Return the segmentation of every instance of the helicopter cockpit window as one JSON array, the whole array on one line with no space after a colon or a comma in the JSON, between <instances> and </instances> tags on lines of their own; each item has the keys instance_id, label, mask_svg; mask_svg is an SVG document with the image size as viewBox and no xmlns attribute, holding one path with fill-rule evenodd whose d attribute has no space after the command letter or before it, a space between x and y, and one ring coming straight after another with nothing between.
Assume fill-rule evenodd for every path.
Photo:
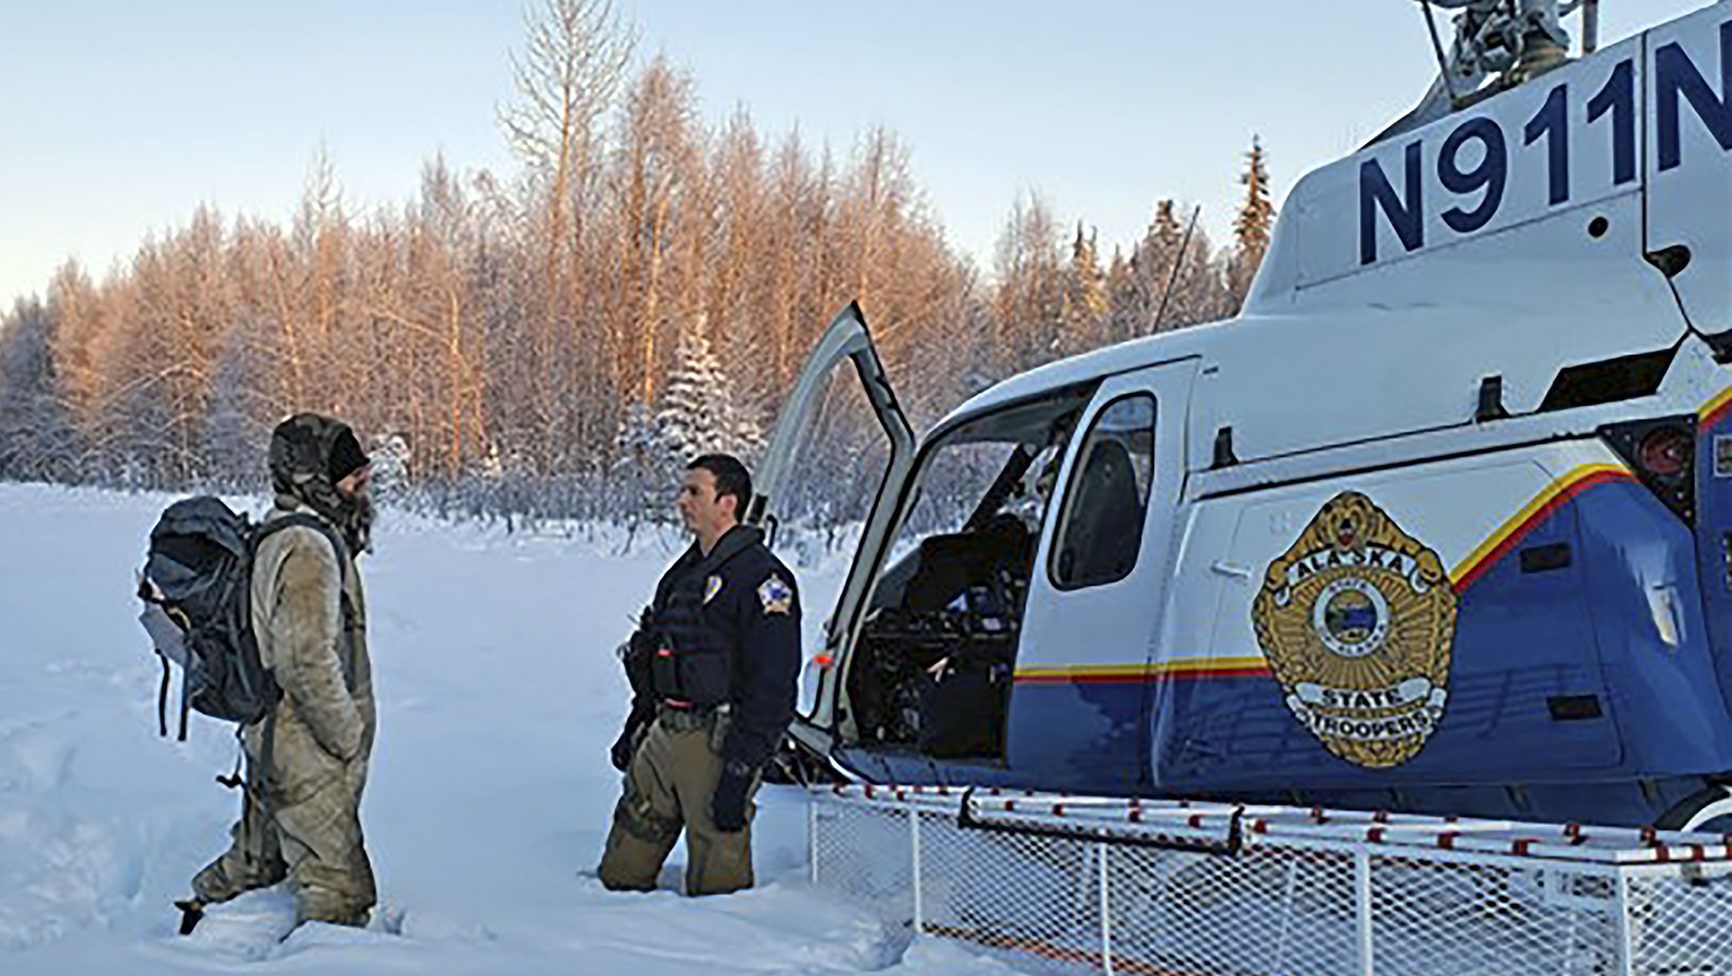
<instances>
[{"instance_id":1,"label":"helicopter cockpit window","mask_svg":"<svg viewBox=\"0 0 1732 976\"><path fill-rule=\"evenodd\" d=\"M936 757L1002 758L1004 718L1035 550L1071 429L1092 390L1081 388L979 417L938 436L922 453L887 560L876 578L846 680L854 733L862 744L915 750Z\"/></svg>"},{"instance_id":2,"label":"helicopter cockpit window","mask_svg":"<svg viewBox=\"0 0 1732 976\"><path fill-rule=\"evenodd\" d=\"M1152 477L1155 400L1146 394L1134 394L1111 403L1097 416L1078 455L1053 551L1052 572L1055 585L1065 590L1113 583L1129 575L1137 560Z\"/></svg>"}]
</instances>

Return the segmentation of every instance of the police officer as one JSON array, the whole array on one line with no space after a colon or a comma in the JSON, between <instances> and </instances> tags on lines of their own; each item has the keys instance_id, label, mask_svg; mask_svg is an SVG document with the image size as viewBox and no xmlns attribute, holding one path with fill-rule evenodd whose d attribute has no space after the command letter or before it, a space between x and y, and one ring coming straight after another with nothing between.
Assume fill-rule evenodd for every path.
<instances>
[{"instance_id":1,"label":"police officer","mask_svg":"<svg viewBox=\"0 0 1732 976\"><path fill-rule=\"evenodd\" d=\"M624 655L634 687L633 709L611 758L627 774L598 873L603 885L614 890L653 890L661 867L683 830L687 832L686 892L695 895L732 892L753 885L749 824L757 781L793 716L800 662L800 608L792 574L763 544L761 531L738 523L753 494L749 475L738 459L713 453L694 460L686 469L676 507L695 542L668 570Z\"/></svg>"}]
</instances>

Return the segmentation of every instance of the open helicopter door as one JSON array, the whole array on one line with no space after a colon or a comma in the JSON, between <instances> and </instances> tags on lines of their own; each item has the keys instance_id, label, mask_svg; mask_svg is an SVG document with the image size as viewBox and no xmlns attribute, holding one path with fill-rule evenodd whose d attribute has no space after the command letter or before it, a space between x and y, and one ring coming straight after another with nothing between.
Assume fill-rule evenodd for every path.
<instances>
[{"instance_id":1,"label":"open helicopter door","mask_svg":"<svg viewBox=\"0 0 1732 976\"><path fill-rule=\"evenodd\" d=\"M1007 758L1012 770L1037 770L1052 789L1110 784L1114 792L1133 792L1147 783L1150 661L1178 529L1175 512L1184 487L1188 407L1198 360L1190 359L1113 376L1104 381L1079 419L1058 483L1063 489L1051 504L1030 583L1008 723Z\"/></svg>"},{"instance_id":2,"label":"open helicopter door","mask_svg":"<svg viewBox=\"0 0 1732 976\"><path fill-rule=\"evenodd\" d=\"M914 460L914 434L892 390L857 303L851 303L838 313L808 358L780 412L770 445L757 474L756 493L745 521L765 528L772 547L808 514L808 503L821 499L829 506L850 490L856 498L852 509L865 521L857 553L876 553L888 528L888 513L880 502L887 489L901 484ZM822 756L828 753L839 658L853 627L872 573L857 556L825 626L820 649L808 648L800 714L791 732L796 741ZM879 468L883 473L875 479L861 467ZM852 365L853 379L840 372L844 363ZM806 606L809 621L815 607Z\"/></svg>"}]
</instances>

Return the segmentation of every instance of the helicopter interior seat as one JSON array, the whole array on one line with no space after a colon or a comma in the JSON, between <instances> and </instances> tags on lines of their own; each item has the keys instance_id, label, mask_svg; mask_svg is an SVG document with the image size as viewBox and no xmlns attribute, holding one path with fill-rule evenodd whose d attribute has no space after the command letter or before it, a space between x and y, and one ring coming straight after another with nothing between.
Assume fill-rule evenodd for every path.
<instances>
[{"instance_id":1,"label":"helicopter interior seat","mask_svg":"<svg viewBox=\"0 0 1732 976\"><path fill-rule=\"evenodd\" d=\"M918 703L916 749L934 757L1001 757L1020 615L1035 538L1017 516L1000 512L979 527L959 533L927 537L919 547L919 566L905 592L904 607L911 613L940 619L944 639L926 648L927 656L911 662Z\"/></svg>"},{"instance_id":2,"label":"helicopter interior seat","mask_svg":"<svg viewBox=\"0 0 1732 976\"><path fill-rule=\"evenodd\" d=\"M1143 506L1128 448L1117 440L1101 440L1092 446L1077 486L1058 558L1058 576L1072 586L1083 586L1122 579L1134 565L1141 542Z\"/></svg>"},{"instance_id":3,"label":"helicopter interior seat","mask_svg":"<svg viewBox=\"0 0 1732 976\"><path fill-rule=\"evenodd\" d=\"M1027 567L1034 538L1014 515L1002 514L994 517L978 530L926 537L920 544L918 566L904 593L904 607L911 611L937 611L961 607L977 613L1007 613L1015 610L1006 582L1026 584Z\"/></svg>"}]
</instances>

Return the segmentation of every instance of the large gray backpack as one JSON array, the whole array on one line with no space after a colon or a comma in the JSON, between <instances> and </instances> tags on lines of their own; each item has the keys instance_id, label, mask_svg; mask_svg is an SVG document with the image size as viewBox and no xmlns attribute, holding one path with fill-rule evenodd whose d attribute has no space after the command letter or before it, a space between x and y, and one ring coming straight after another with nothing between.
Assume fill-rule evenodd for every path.
<instances>
[{"instance_id":1,"label":"large gray backpack","mask_svg":"<svg viewBox=\"0 0 1732 976\"><path fill-rule=\"evenodd\" d=\"M163 676L158 695L159 732L167 736L167 702L172 662L182 669L179 739L186 739L188 710L246 727L272 714L282 692L260 658L257 641L252 631L250 598L253 557L262 540L283 529L299 526L318 530L332 545L340 567L346 562L342 539L327 522L306 513L293 513L256 525L215 497L201 496L178 501L165 510L151 533L147 558L139 583L139 595L146 603L141 619L162 662ZM344 597L345 619L350 612Z\"/></svg>"}]
</instances>

